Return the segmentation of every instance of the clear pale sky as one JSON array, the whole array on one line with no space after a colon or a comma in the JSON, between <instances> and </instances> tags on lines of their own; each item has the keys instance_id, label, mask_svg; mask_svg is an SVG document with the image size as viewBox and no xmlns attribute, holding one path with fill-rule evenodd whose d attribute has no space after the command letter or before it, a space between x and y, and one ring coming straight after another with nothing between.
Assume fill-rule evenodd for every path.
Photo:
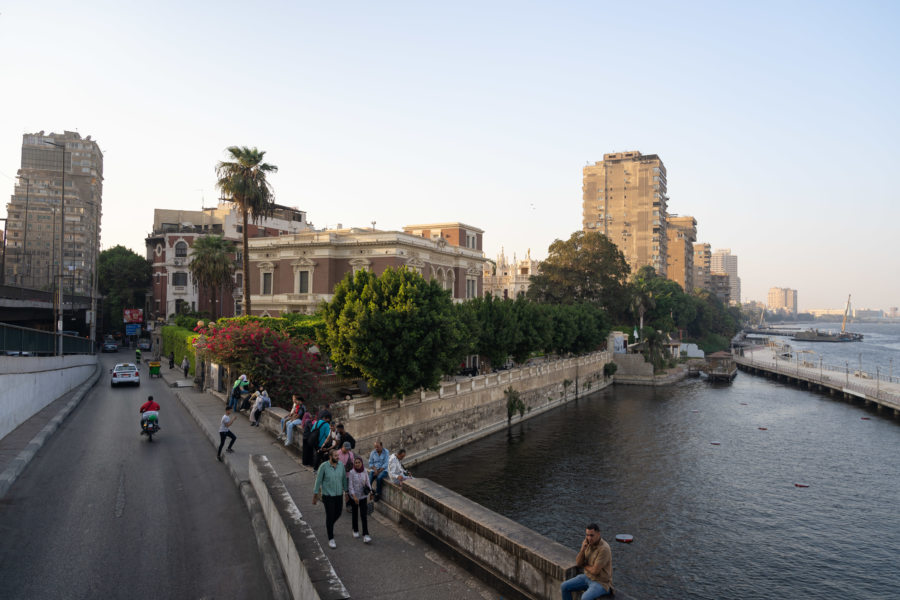
<instances>
[{"instance_id":1,"label":"clear pale sky","mask_svg":"<svg viewBox=\"0 0 900 600\"><path fill-rule=\"evenodd\" d=\"M485 229L484 252L544 258L553 239L564 239L581 227L581 168L609 152L631 150L659 154L668 169L669 212L697 218L699 239L738 255L743 299L765 300L769 286L798 288L800 309L841 307L851 292L856 308L900 306L900 192L895 178L900 162L900 35L900 4L888 2L567 2L151 2L66 2L31 0L0 6L0 191L6 200L12 194L24 132L76 130L97 140L105 155L102 246L124 245L142 254L155 208L199 209L216 201L214 166L229 145L257 146L280 171L271 178L278 203L303 209L316 227L342 225L398 229L406 224L458 220Z\"/></svg>"}]
</instances>

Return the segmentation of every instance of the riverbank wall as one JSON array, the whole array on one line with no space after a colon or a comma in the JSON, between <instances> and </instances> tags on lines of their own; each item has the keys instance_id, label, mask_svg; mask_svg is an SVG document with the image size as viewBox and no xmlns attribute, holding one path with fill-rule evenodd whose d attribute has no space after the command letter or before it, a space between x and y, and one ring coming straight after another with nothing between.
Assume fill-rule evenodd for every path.
<instances>
[{"instance_id":1,"label":"riverbank wall","mask_svg":"<svg viewBox=\"0 0 900 600\"><path fill-rule=\"evenodd\" d=\"M579 357L538 363L522 367L445 383L436 391L424 391L399 399L386 400L369 396L341 401L331 407L337 422L342 422L361 448L371 448L376 439L381 439L386 447L393 451L402 447L407 450L406 464L413 465L500 430L508 426L540 414L610 385L611 381L603 376L603 366L612 360L611 352L603 351ZM506 390L511 388L518 392L525 411L508 418Z\"/></svg>"}]
</instances>

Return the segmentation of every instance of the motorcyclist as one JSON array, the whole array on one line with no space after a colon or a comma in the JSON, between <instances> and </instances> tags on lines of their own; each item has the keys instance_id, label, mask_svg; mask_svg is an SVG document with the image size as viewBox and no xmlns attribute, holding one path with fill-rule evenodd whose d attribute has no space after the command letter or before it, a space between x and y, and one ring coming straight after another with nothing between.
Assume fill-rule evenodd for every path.
<instances>
[{"instance_id":1,"label":"motorcyclist","mask_svg":"<svg viewBox=\"0 0 900 600\"><path fill-rule=\"evenodd\" d=\"M141 426L143 431L144 422L148 420L151 416L155 418L157 422L157 428L160 429L158 422L158 412L160 409L160 405L154 401L153 395L150 395L145 403L140 407L139 411L141 414Z\"/></svg>"},{"instance_id":2,"label":"motorcyclist","mask_svg":"<svg viewBox=\"0 0 900 600\"><path fill-rule=\"evenodd\" d=\"M135 353L136 363L139 365L141 361L141 350L140 348L136 348Z\"/></svg>"}]
</instances>

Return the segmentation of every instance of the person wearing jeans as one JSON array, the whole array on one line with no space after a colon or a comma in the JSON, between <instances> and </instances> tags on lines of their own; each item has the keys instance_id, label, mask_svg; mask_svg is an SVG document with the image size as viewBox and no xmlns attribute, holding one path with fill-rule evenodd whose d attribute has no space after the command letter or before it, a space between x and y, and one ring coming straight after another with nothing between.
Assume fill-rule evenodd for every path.
<instances>
[{"instance_id":1,"label":"person wearing jeans","mask_svg":"<svg viewBox=\"0 0 900 600\"><path fill-rule=\"evenodd\" d=\"M219 433L220 435L220 444L217 453L217 458L221 463L222 459L222 451L226 438L230 438L230 442L226 452L233 453L233 446L236 440L236 435L230 431L230 426L234 423L235 417L231 416L232 410L231 406L226 406L225 413L221 420Z\"/></svg>"},{"instance_id":2,"label":"person wearing jeans","mask_svg":"<svg viewBox=\"0 0 900 600\"><path fill-rule=\"evenodd\" d=\"M370 485L375 487L374 501L380 500L384 480L388 475L389 452L384 447L380 439L374 443L374 449L370 454L368 462Z\"/></svg>"},{"instance_id":3,"label":"person wearing jeans","mask_svg":"<svg viewBox=\"0 0 900 600\"><path fill-rule=\"evenodd\" d=\"M348 497L348 481L346 471L338 459L336 450L331 450L328 461L321 464L318 469L314 488L313 505L321 499L325 508L326 516L326 528L328 539L329 548L336 548L334 537L334 524L341 517L343 503Z\"/></svg>"},{"instance_id":4,"label":"person wearing jeans","mask_svg":"<svg viewBox=\"0 0 900 600\"><path fill-rule=\"evenodd\" d=\"M584 573L565 581L561 585L561 600L572 600L572 591L583 591L582 600L592 600L612 593L612 577L611 552L608 544L600 537L599 526L595 523L590 523L586 529L586 536L582 543L581 548L576 558L576 566L583 567Z\"/></svg>"}]
</instances>

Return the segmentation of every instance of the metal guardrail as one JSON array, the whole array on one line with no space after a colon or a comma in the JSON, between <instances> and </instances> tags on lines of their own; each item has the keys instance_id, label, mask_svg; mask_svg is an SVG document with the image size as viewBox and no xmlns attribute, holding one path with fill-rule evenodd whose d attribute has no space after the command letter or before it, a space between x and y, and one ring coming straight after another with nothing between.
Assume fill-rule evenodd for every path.
<instances>
[{"instance_id":1,"label":"metal guardrail","mask_svg":"<svg viewBox=\"0 0 900 600\"><path fill-rule=\"evenodd\" d=\"M3 323L0 323L0 354L4 355L27 356L47 356L56 354L58 346L58 338L55 333ZM90 340L76 336L63 335L63 354L93 354L94 350Z\"/></svg>"}]
</instances>

